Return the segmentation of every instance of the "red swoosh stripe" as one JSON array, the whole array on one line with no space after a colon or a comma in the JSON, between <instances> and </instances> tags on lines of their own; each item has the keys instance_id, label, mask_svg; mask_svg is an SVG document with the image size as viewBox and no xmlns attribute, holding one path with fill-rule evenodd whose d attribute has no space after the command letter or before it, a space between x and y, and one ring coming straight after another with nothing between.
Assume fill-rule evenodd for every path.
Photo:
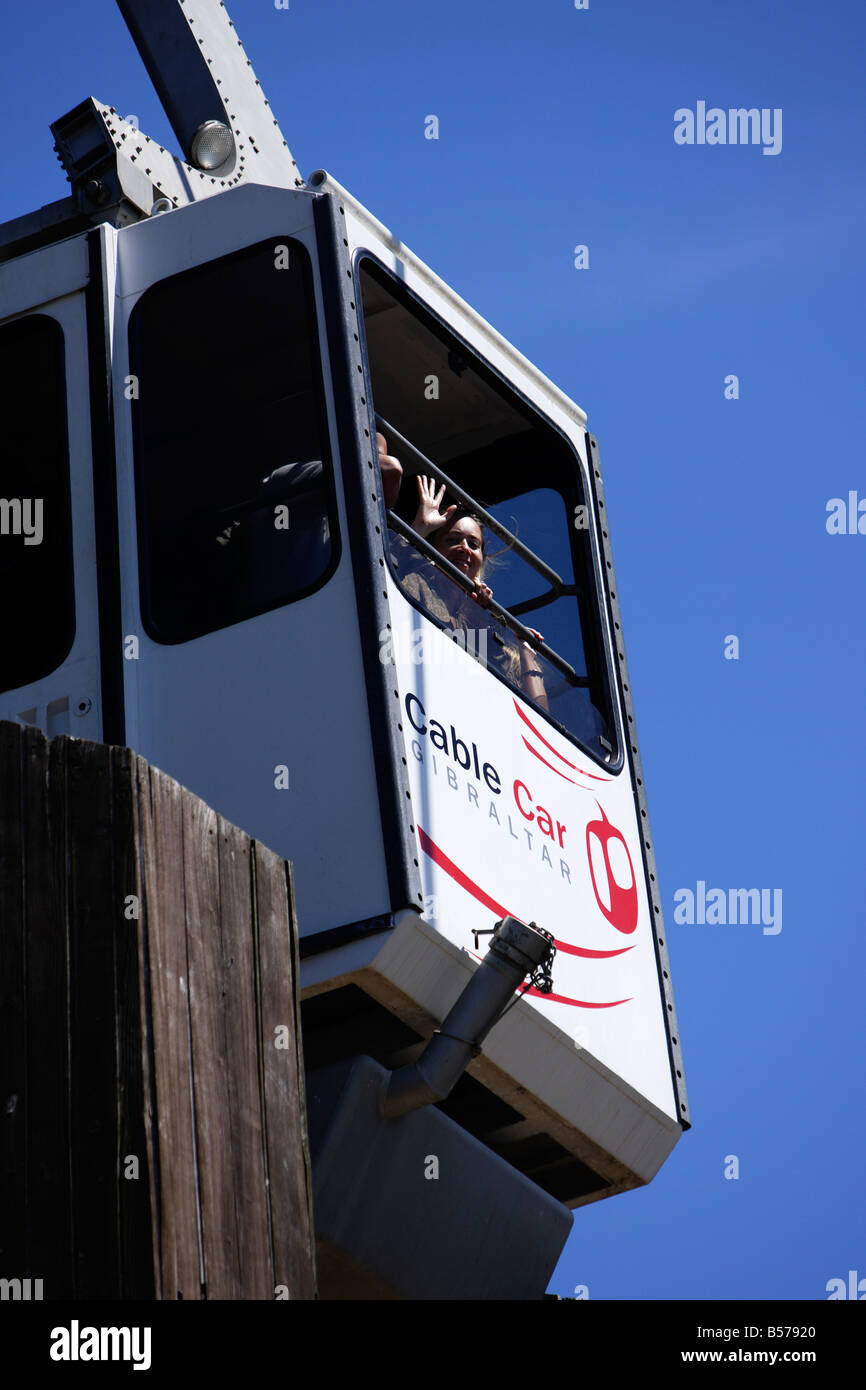
<instances>
[{"instance_id":1,"label":"red swoosh stripe","mask_svg":"<svg viewBox=\"0 0 866 1390\"><path fill-rule=\"evenodd\" d=\"M500 917L511 916L507 909L489 896L464 873L432 840L419 824L417 828L421 847L427 855L456 881L462 887L480 902Z\"/></svg>"},{"instance_id":2,"label":"red swoosh stripe","mask_svg":"<svg viewBox=\"0 0 866 1390\"><path fill-rule=\"evenodd\" d=\"M611 778L587 772L571 762L556 750L534 725L513 696L514 706L519 716L544 746L568 766L583 776L602 782L609 782Z\"/></svg>"},{"instance_id":3,"label":"red swoosh stripe","mask_svg":"<svg viewBox=\"0 0 866 1390\"><path fill-rule=\"evenodd\" d=\"M472 896L499 917L514 916L505 907L494 900L459 868L435 843L421 826L417 825L419 840L422 850L441 868ZM601 1003L588 1002L554 994L542 994L533 988L524 992L557 1002L589 1008L608 1008L629 1001L625 999ZM593 958L604 958L621 954L632 946L609 952L600 952L567 944L556 940L555 945L567 953Z\"/></svg>"},{"instance_id":4,"label":"red swoosh stripe","mask_svg":"<svg viewBox=\"0 0 866 1390\"><path fill-rule=\"evenodd\" d=\"M534 749L525 736L522 736L522 740L527 750L546 766L572 785L577 785L576 780L569 777L554 766L538 752Z\"/></svg>"},{"instance_id":5,"label":"red swoosh stripe","mask_svg":"<svg viewBox=\"0 0 866 1390\"><path fill-rule=\"evenodd\" d=\"M585 1008L605 1008L614 1007L622 1003L630 1002L632 997L628 997L620 1000L605 1002L594 1002L582 1001L553 993L546 994L531 986L529 988L520 990L520 995L529 994L539 998L563 1003L569 1005L574 1005ZM474 951L469 952L479 963L483 958Z\"/></svg>"},{"instance_id":6,"label":"red swoosh stripe","mask_svg":"<svg viewBox=\"0 0 866 1390\"><path fill-rule=\"evenodd\" d=\"M513 702L518 715L542 743L568 766L574 770L578 770L576 766L557 751L537 729L527 715L522 709L516 699L513 698Z\"/></svg>"},{"instance_id":7,"label":"red swoosh stripe","mask_svg":"<svg viewBox=\"0 0 866 1390\"><path fill-rule=\"evenodd\" d=\"M599 1009L613 1007L626 1002L630 1002L631 997L609 1002L593 1002L581 1001L553 993L545 994L531 986L525 993L544 999L585 1008Z\"/></svg>"},{"instance_id":8,"label":"red swoosh stripe","mask_svg":"<svg viewBox=\"0 0 866 1390\"><path fill-rule=\"evenodd\" d=\"M633 945L611 950L596 950L571 945L555 939L557 949L567 954L571 954L586 958L601 959L612 958L625 953L633 949Z\"/></svg>"}]
</instances>

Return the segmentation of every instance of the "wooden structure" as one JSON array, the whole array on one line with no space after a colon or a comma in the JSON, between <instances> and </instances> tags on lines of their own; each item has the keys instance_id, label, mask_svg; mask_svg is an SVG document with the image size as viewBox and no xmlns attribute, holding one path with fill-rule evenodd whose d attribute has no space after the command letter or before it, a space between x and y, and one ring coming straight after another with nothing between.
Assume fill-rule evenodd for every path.
<instances>
[{"instance_id":1,"label":"wooden structure","mask_svg":"<svg viewBox=\"0 0 866 1390\"><path fill-rule=\"evenodd\" d=\"M290 866L128 749L59 737L50 742L37 729L0 722L0 1276L42 1278L45 1299L307 1299L316 1297L302 1058L298 1020L296 935Z\"/></svg>"}]
</instances>

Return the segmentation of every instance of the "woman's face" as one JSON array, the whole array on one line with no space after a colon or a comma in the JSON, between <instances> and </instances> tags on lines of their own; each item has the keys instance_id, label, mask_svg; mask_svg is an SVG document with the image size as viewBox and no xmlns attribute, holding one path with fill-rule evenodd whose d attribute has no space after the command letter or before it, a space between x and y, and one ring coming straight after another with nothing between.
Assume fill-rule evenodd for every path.
<instances>
[{"instance_id":1,"label":"woman's face","mask_svg":"<svg viewBox=\"0 0 866 1390\"><path fill-rule=\"evenodd\" d=\"M462 517L433 540L434 547L447 559L457 566L473 581L478 579L483 561L483 536L479 523L469 517Z\"/></svg>"}]
</instances>

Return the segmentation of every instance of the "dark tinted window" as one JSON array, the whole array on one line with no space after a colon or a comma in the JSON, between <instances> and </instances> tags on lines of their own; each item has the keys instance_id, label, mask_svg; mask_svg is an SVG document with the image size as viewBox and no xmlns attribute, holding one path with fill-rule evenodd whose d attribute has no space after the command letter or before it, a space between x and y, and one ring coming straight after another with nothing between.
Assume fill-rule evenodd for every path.
<instances>
[{"instance_id":1,"label":"dark tinted window","mask_svg":"<svg viewBox=\"0 0 866 1390\"><path fill-rule=\"evenodd\" d=\"M426 561L420 561L406 542L391 535L390 556L406 594L441 625L456 632L457 640L602 761L612 762L618 753L590 528L592 500L586 496L580 465L569 442L377 264L365 258L360 269L367 349L375 411L560 577L562 584L554 588L530 563L488 529L482 527L485 559L481 578L492 590L494 599L540 636L574 673L573 679L539 655L529 658L523 643ZM416 476L424 467L407 453L383 424L388 452L401 460L404 472L396 513L411 526L419 501ZM457 499L446 493L441 510Z\"/></svg>"},{"instance_id":2,"label":"dark tinted window","mask_svg":"<svg viewBox=\"0 0 866 1390\"><path fill-rule=\"evenodd\" d=\"M289 238L276 238L158 283L142 296L130 321L130 385L134 423L143 619L149 633L161 642L181 642L250 617L312 592L333 572L338 556L310 262L305 248Z\"/></svg>"},{"instance_id":3,"label":"dark tinted window","mask_svg":"<svg viewBox=\"0 0 866 1390\"><path fill-rule=\"evenodd\" d=\"M3 599L0 620L0 690L13 689L35 681L55 670L70 652L75 630L63 331L56 320L38 314L0 327L0 416L3 433L0 473L0 593Z\"/></svg>"}]
</instances>

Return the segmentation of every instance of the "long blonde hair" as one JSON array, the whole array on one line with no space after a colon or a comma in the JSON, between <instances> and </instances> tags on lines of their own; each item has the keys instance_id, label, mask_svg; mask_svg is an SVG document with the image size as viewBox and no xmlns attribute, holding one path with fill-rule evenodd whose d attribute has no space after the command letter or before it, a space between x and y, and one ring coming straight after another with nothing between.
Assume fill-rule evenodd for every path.
<instances>
[{"instance_id":1,"label":"long blonde hair","mask_svg":"<svg viewBox=\"0 0 866 1390\"><path fill-rule=\"evenodd\" d=\"M486 530L479 517L469 507L459 506L452 517L429 538L435 548L439 549L437 541L441 539L462 519L470 519L478 526L481 538L482 561L478 574L478 579L485 582L490 569L496 566L498 556L490 557L487 552ZM504 673L511 682L520 688L521 682L521 661L514 634L491 615L483 625L489 631L496 632L504 628L506 634L501 650ZM477 617L479 606L467 593L461 592L453 611L454 619L464 620L462 624L467 631L478 625L472 623L473 616Z\"/></svg>"}]
</instances>

